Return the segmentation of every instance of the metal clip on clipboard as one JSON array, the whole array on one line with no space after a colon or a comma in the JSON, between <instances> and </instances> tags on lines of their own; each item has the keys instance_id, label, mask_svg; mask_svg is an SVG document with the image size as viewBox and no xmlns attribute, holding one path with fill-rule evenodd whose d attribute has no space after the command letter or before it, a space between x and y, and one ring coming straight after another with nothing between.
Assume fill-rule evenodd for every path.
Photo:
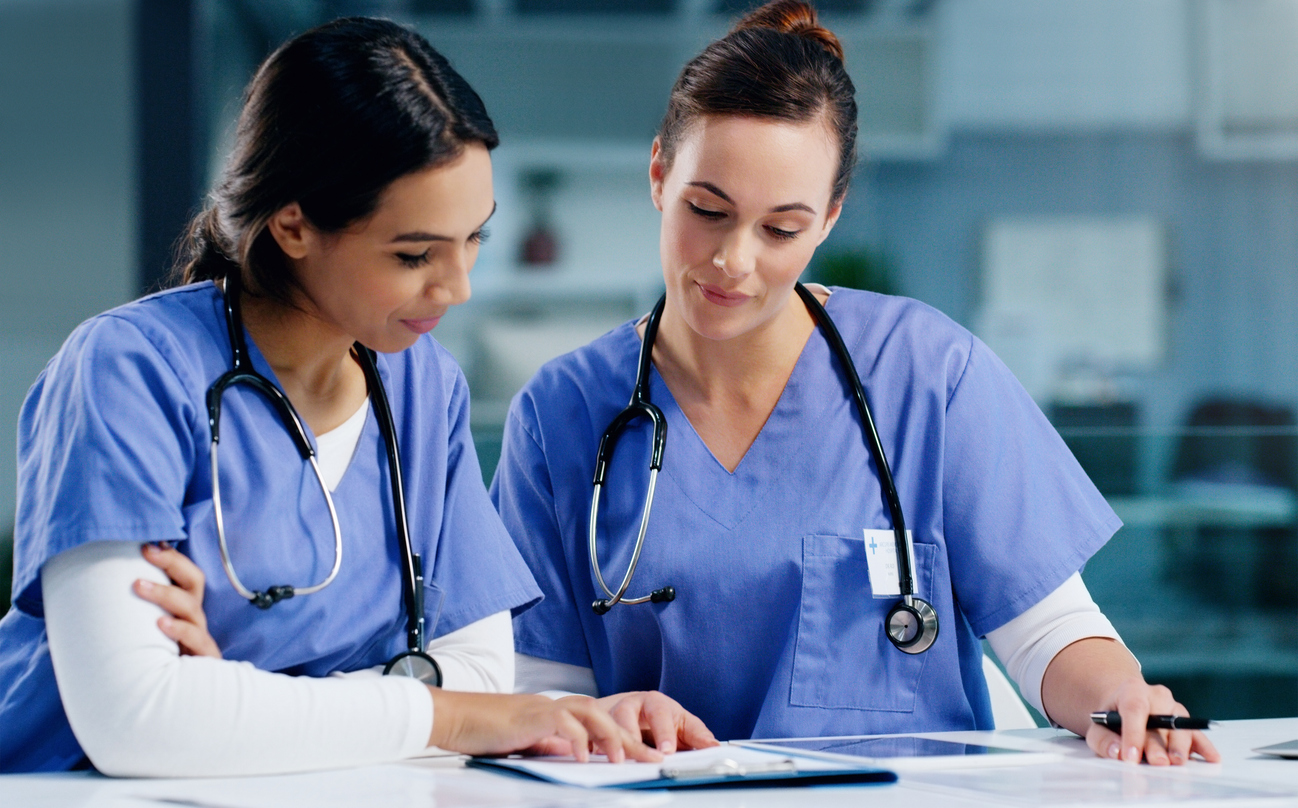
<instances>
[{"instance_id":1,"label":"metal clip on clipboard","mask_svg":"<svg viewBox=\"0 0 1298 808\"><path fill-rule=\"evenodd\" d=\"M719 777L731 777L742 778L757 774L796 773L798 770L793 760L788 758L767 763L743 765L732 759L726 758L715 762L706 767L687 769L665 767L660 770L660 774L664 779L677 780L689 780Z\"/></svg>"}]
</instances>

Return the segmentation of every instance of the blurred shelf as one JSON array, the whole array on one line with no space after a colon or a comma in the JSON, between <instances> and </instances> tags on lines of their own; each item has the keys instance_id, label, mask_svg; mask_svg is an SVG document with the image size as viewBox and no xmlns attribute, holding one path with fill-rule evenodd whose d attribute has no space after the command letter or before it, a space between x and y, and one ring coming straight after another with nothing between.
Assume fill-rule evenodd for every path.
<instances>
[{"instance_id":1,"label":"blurred shelf","mask_svg":"<svg viewBox=\"0 0 1298 808\"><path fill-rule=\"evenodd\" d=\"M1182 483L1178 494L1161 497L1112 497L1107 501L1127 526L1156 527L1160 526L1193 527L1204 525L1223 527L1283 527L1298 523L1298 498L1288 489L1275 487L1211 484Z\"/></svg>"}]
</instances>

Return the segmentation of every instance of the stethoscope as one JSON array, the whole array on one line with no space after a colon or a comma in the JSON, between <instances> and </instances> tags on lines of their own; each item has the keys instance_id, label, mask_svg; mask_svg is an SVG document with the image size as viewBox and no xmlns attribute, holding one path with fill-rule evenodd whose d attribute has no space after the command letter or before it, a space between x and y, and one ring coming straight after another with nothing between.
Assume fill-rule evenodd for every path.
<instances>
[{"instance_id":1,"label":"stethoscope","mask_svg":"<svg viewBox=\"0 0 1298 808\"><path fill-rule=\"evenodd\" d=\"M240 302L241 282L238 271L226 275L224 294L226 323L231 346L232 367L211 385L206 396L211 436L212 499L222 565L236 592L263 611L283 600L320 591L333 582L340 569L342 557L342 537L334 501L318 466L316 455L300 419L289 399L276 385L252 367L243 331ZM334 537L334 563L328 575L318 583L308 586L274 585L261 592L248 589L237 576L229 552L221 503L218 455L221 400L227 388L241 384L249 386L270 400L302 457L312 467L330 515ZM394 656L385 666L383 674L407 676L439 688L443 682L440 667L424 650L425 629L422 558L412 550L407 524L399 449L391 410L372 350L355 342L353 352L362 369L387 455L397 536L401 551L404 606L407 618L407 650Z\"/></svg>"},{"instance_id":2,"label":"stethoscope","mask_svg":"<svg viewBox=\"0 0 1298 808\"><path fill-rule=\"evenodd\" d=\"M593 602L593 611L603 616L616 604L663 603L675 600L675 587L667 586L640 597L625 597L641 555L666 441L667 421L661 410L649 400L649 375L652 351L666 300L664 294L649 315L639 354L636 380L630 402L611 422L602 436L597 451L588 534L588 550L595 580L606 596ZM881 490L891 515L898 562L899 589L902 599L887 613L884 632L895 647L906 653L917 654L927 650L938 637L938 617L932 605L914 594L914 557L913 544L906 530L901 504L859 375L838 330L822 305L806 287L797 282L795 289L816 321L847 376L866 441L878 471ZM608 465L618 439L629 424L640 418L647 418L653 426L649 481L636 540L627 570L616 591L610 589L602 575L597 546L597 514Z\"/></svg>"}]
</instances>

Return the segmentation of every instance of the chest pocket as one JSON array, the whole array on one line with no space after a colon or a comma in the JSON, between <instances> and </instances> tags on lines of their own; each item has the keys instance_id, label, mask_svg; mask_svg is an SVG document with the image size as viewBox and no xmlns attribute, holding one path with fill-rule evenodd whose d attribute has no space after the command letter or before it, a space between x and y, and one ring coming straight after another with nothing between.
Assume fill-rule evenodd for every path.
<instances>
[{"instance_id":1,"label":"chest pocket","mask_svg":"<svg viewBox=\"0 0 1298 808\"><path fill-rule=\"evenodd\" d=\"M793 706L913 713L920 678L930 652L911 656L895 648L884 634L884 618L899 598L872 598L863 538L811 535L803 538L803 582L790 697ZM917 593L931 601L935 546L918 543L914 545Z\"/></svg>"}]
</instances>

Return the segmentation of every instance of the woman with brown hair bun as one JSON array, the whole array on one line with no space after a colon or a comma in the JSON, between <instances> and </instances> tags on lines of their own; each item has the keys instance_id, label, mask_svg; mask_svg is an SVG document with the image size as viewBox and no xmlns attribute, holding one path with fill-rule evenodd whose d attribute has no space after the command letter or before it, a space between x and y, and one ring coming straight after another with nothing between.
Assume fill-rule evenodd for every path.
<instances>
[{"instance_id":1,"label":"woman with brown hair bun","mask_svg":"<svg viewBox=\"0 0 1298 808\"><path fill-rule=\"evenodd\" d=\"M1135 762L1182 763L1194 752L1213 761L1217 752L1199 732L1145 733L1147 713L1185 713L1165 688L1145 684L1138 665L1091 599L1077 571L1121 524L1033 402L985 344L938 312L911 299L798 284L810 258L838 220L856 158L857 108L838 42L803 1L780 0L756 10L687 65L676 83L648 165L651 196L662 217L660 252L667 294L652 313L546 365L512 402L492 497L546 596L514 621L520 684L597 694L659 689L704 720L722 738L842 735L992 728L979 637L987 637L1031 701L1055 722L1085 736L1096 754ZM1096 710L1119 710L1127 729L1120 735L1090 722Z\"/></svg>"}]
</instances>

